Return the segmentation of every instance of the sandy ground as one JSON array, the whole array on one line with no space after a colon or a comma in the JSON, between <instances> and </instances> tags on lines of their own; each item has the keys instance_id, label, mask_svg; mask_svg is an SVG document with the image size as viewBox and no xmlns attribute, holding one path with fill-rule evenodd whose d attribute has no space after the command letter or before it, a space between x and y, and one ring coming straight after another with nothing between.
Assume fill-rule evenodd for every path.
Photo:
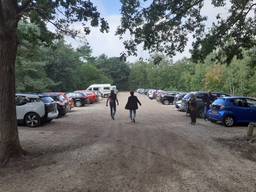
<instances>
[{"instance_id":1,"label":"sandy ground","mask_svg":"<svg viewBox=\"0 0 256 192\"><path fill-rule=\"evenodd\" d=\"M143 106L139 109L136 124L130 123L128 116L128 112L123 108L127 100L128 93L119 93L120 104L115 121L111 120L108 109L103 102L75 109L64 118L58 119L49 124L33 129L19 126L20 137L22 145L30 154L20 161L13 161L5 168L0 169L0 192L7 192L108 192L112 191L119 192L187 192L256 192L256 157L254 151L256 145L245 142L236 142L246 133L246 127L225 128L223 126L200 120L196 126L191 126L189 119L184 113L179 112L172 106L165 106L149 99L144 96L139 96Z\"/></svg>"}]
</instances>

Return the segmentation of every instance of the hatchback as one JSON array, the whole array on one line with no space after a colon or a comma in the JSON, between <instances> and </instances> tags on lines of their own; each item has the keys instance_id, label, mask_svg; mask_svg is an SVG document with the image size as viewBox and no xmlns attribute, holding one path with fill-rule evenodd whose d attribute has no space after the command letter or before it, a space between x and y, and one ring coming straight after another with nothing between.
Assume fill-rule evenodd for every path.
<instances>
[{"instance_id":1,"label":"hatchback","mask_svg":"<svg viewBox=\"0 0 256 192\"><path fill-rule=\"evenodd\" d=\"M209 120L218 122L222 122L225 126L230 127L236 124L241 123L245 123L256 122L256 100L251 98L245 97L223 97L225 98L220 98L214 101L211 106L207 113L207 116Z\"/></svg>"}]
</instances>

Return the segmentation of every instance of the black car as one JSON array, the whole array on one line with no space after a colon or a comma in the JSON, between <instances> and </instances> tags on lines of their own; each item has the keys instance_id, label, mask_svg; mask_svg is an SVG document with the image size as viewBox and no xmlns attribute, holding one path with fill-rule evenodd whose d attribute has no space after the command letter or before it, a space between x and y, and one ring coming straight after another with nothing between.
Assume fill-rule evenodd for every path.
<instances>
[{"instance_id":1,"label":"black car","mask_svg":"<svg viewBox=\"0 0 256 192\"><path fill-rule=\"evenodd\" d=\"M57 104L57 107L59 114L58 116L61 117L65 115L68 111L68 107L69 103L66 100L64 96L56 92L57 93L53 92L49 92L51 93L43 93L42 95L46 96L50 96Z\"/></svg>"},{"instance_id":2,"label":"black car","mask_svg":"<svg viewBox=\"0 0 256 192\"><path fill-rule=\"evenodd\" d=\"M167 93L160 96L160 102L165 105L168 105L173 104L174 100L176 94L174 93Z\"/></svg>"},{"instance_id":3,"label":"black car","mask_svg":"<svg viewBox=\"0 0 256 192\"><path fill-rule=\"evenodd\" d=\"M67 96L73 99L74 103L76 107L81 107L88 103L88 98L85 94L78 92L69 92L71 93L67 93Z\"/></svg>"},{"instance_id":4,"label":"black car","mask_svg":"<svg viewBox=\"0 0 256 192\"><path fill-rule=\"evenodd\" d=\"M41 100L45 105L45 117L44 115L43 119L45 122L49 122L53 119L58 117L57 103L54 101L52 97L44 95L39 95L39 96Z\"/></svg>"}]
</instances>

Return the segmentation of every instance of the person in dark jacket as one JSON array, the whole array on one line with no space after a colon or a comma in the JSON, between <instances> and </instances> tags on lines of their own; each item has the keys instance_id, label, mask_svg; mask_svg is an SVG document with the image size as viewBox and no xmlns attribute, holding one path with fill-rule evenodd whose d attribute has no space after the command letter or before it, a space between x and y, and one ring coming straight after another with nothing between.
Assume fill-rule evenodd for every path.
<instances>
[{"instance_id":1,"label":"person in dark jacket","mask_svg":"<svg viewBox=\"0 0 256 192\"><path fill-rule=\"evenodd\" d=\"M195 97L194 93L191 97L190 101L189 102L190 111L191 123L193 125L196 123L197 109L196 95Z\"/></svg>"},{"instance_id":2,"label":"person in dark jacket","mask_svg":"<svg viewBox=\"0 0 256 192\"><path fill-rule=\"evenodd\" d=\"M110 108L111 118L114 120L116 112L116 104L119 105L119 102L115 93L114 94L114 90L111 90L111 93L106 102L106 105L107 107L109 102Z\"/></svg>"},{"instance_id":3,"label":"person in dark jacket","mask_svg":"<svg viewBox=\"0 0 256 192\"><path fill-rule=\"evenodd\" d=\"M125 107L125 109L129 110L130 114L130 117L131 121L135 123L136 111L138 108L138 103L141 107L141 103L135 95L134 97L134 91L131 91L130 94L132 96L129 96L128 101Z\"/></svg>"},{"instance_id":4,"label":"person in dark jacket","mask_svg":"<svg viewBox=\"0 0 256 192\"><path fill-rule=\"evenodd\" d=\"M204 98L203 97L204 107L204 120L207 120L207 111L209 110L210 106L215 99L215 98L210 91L207 96L206 94Z\"/></svg>"}]
</instances>

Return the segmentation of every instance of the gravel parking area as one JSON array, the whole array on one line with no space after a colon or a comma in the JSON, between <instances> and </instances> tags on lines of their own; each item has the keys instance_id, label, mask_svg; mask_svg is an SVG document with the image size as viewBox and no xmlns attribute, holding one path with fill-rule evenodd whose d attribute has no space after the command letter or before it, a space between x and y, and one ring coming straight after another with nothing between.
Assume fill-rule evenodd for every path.
<instances>
[{"instance_id":1,"label":"gravel parking area","mask_svg":"<svg viewBox=\"0 0 256 192\"><path fill-rule=\"evenodd\" d=\"M136 125L129 121L128 112L124 108L129 93L119 93L118 98L120 103L117 113L116 120L112 120L104 101L81 108L76 108L65 117L57 120L38 128L19 127L20 137L22 145L30 154L18 162L13 161L5 168L0 169L0 192L111 192L187 192L256 192L256 167L255 144L248 143L243 137L246 133L246 127L238 127L228 128L199 119L196 126L190 125L190 119L185 114L176 110L174 106L163 105L149 99L145 96L139 96L143 106L138 111Z\"/></svg>"}]
</instances>

